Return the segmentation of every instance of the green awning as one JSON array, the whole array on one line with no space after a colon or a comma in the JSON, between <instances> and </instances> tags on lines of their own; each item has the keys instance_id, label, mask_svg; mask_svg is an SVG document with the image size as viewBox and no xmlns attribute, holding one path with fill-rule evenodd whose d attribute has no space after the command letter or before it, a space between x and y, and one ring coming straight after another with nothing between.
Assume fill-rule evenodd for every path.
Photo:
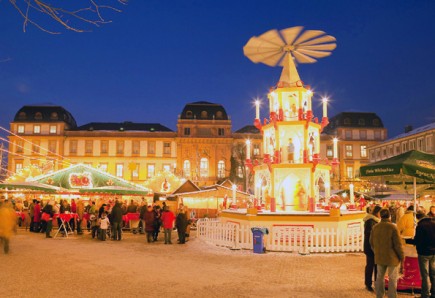
<instances>
[{"instance_id":1,"label":"green awning","mask_svg":"<svg viewBox=\"0 0 435 298\"><path fill-rule=\"evenodd\" d=\"M140 189L129 188L113 186L109 186L105 187L100 187L87 189L83 188L78 191L82 194L95 195L131 195L144 196L148 194L148 191Z\"/></svg>"},{"instance_id":2,"label":"green awning","mask_svg":"<svg viewBox=\"0 0 435 298\"><path fill-rule=\"evenodd\" d=\"M397 175L403 174L425 180L431 183L435 183L435 155L413 150L384 160L369 164L360 168L360 172L361 176L374 176Z\"/></svg>"},{"instance_id":3,"label":"green awning","mask_svg":"<svg viewBox=\"0 0 435 298\"><path fill-rule=\"evenodd\" d=\"M0 189L14 190L43 191L41 192L54 193L61 189L60 188L55 186L47 185L36 182L7 182L3 183L0 183Z\"/></svg>"}]
</instances>

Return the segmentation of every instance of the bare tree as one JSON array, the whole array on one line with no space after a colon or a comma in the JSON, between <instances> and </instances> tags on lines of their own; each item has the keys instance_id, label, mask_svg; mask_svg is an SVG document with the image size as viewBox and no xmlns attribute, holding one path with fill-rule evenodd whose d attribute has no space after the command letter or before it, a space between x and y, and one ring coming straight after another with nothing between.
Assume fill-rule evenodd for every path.
<instances>
[{"instance_id":1,"label":"bare tree","mask_svg":"<svg viewBox=\"0 0 435 298\"><path fill-rule=\"evenodd\" d=\"M112 2L112 5L101 4L100 0L67 1L63 7L59 7L45 1L35 0L9 0L9 2L19 13L23 18L23 31L26 32L26 29L29 24L33 25L43 31L52 34L59 34L60 32L50 29L46 26L42 25L44 17L60 25L68 30L76 32L81 32L90 31L87 27L97 27L112 22L103 16L104 11L121 12L119 6L127 4L128 0L111 0L105 2Z\"/></svg>"}]
</instances>

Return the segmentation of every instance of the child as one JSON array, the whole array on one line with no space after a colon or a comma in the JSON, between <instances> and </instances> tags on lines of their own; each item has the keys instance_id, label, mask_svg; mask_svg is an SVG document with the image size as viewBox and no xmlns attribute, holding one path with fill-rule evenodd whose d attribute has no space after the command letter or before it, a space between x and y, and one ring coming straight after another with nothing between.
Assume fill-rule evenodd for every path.
<instances>
[{"instance_id":1,"label":"child","mask_svg":"<svg viewBox=\"0 0 435 298\"><path fill-rule=\"evenodd\" d=\"M100 239L103 241L107 240L106 239L106 236L107 230L109 226L109 220L107 217L107 212L103 212L101 217L99 220L100 229L101 237Z\"/></svg>"},{"instance_id":2,"label":"child","mask_svg":"<svg viewBox=\"0 0 435 298\"><path fill-rule=\"evenodd\" d=\"M90 223L90 227L92 232L92 238L96 238L94 237L96 236L98 231L98 227L97 216L95 214L91 214L89 219Z\"/></svg>"}]
</instances>

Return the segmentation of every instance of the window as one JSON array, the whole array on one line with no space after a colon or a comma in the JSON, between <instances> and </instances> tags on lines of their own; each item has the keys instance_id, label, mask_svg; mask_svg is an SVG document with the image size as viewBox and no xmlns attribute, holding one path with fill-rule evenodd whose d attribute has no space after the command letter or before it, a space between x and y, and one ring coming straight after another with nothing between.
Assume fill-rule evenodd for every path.
<instances>
[{"instance_id":1,"label":"window","mask_svg":"<svg viewBox=\"0 0 435 298\"><path fill-rule=\"evenodd\" d=\"M408 147L406 142L405 142L403 143L402 144L402 153L404 153L408 151Z\"/></svg>"},{"instance_id":2,"label":"window","mask_svg":"<svg viewBox=\"0 0 435 298\"><path fill-rule=\"evenodd\" d=\"M86 140L85 143L85 153L88 154L92 154L93 152L93 141L91 140Z\"/></svg>"},{"instance_id":3,"label":"window","mask_svg":"<svg viewBox=\"0 0 435 298\"><path fill-rule=\"evenodd\" d=\"M140 141L132 141L132 154L137 155L141 154L140 153Z\"/></svg>"},{"instance_id":4,"label":"window","mask_svg":"<svg viewBox=\"0 0 435 298\"><path fill-rule=\"evenodd\" d=\"M155 145L156 145L155 141L148 141L148 154L155 154Z\"/></svg>"},{"instance_id":5,"label":"window","mask_svg":"<svg viewBox=\"0 0 435 298\"><path fill-rule=\"evenodd\" d=\"M426 152L431 152L432 150L432 141L431 136L426 136Z\"/></svg>"},{"instance_id":6,"label":"window","mask_svg":"<svg viewBox=\"0 0 435 298\"><path fill-rule=\"evenodd\" d=\"M163 152L166 156L167 155L171 154L171 143L169 142L164 142L163 145Z\"/></svg>"},{"instance_id":7,"label":"window","mask_svg":"<svg viewBox=\"0 0 435 298\"><path fill-rule=\"evenodd\" d=\"M329 157L333 157L333 145L327 145L326 148L326 156Z\"/></svg>"},{"instance_id":8,"label":"window","mask_svg":"<svg viewBox=\"0 0 435 298\"><path fill-rule=\"evenodd\" d=\"M217 111L216 116L217 119L222 119L223 117L223 115L221 111Z\"/></svg>"},{"instance_id":9,"label":"window","mask_svg":"<svg viewBox=\"0 0 435 298\"><path fill-rule=\"evenodd\" d=\"M35 114L34 119L38 120L42 120L42 113L38 112L36 113Z\"/></svg>"},{"instance_id":10,"label":"window","mask_svg":"<svg viewBox=\"0 0 435 298\"><path fill-rule=\"evenodd\" d=\"M36 134L40 134L41 132L41 126L39 125L34 125L33 130L34 133Z\"/></svg>"},{"instance_id":11,"label":"window","mask_svg":"<svg viewBox=\"0 0 435 298\"><path fill-rule=\"evenodd\" d=\"M108 141L104 140L106 141L101 141L100 146L100 153L103 154L108 154Z\"/></svg>"},{"instance_id":12,"label":"window","mask_svg":"<svg viewBox=\"0 0 435 298\"><path fill-rule=\"evenodd\" d=\"M207 111L202 111L201 113L201 117L202 119L206 119L208 116L208 115Z\"/></svg>"},{"instance_id":13,"label":"window","mask_svg":"<svg viewBox=\"0 0 435 298\"><path fill-rule=\"evenodd\" d=\"M238 166L237 171L237 175L239 178L243 178L243 171L242 166Z\"/></svg>"},{"instance_id":14,"label":"window","mask_svg":"<svg viewBox=\"0 0 435 298\"><path fill-rule=\"evenodd\" d=\"M123 175L124 165L122 164L116 164L116 175L117 177L121 177L122 179Z\"/></svg>"},{"instance_id":15,"label":"window","mask_svg":"<svg viewBox=\"0 0 435 298\"><path fill-rule=\"evenodd\" d=\"M395 153L396 155L400 154L400 144L395 144Z\"/></svg>"},{"instance_id":16,"label":"window","mask_svg":"<svg viewBox=\"0 0 435 298\"><path fill-rule=\"evenodd\" d=\"M56 134L57 132L57 126L55 125L50 125L50 129L49 130L50 134Z\"/></svg>"},{"instance_id":17,"label":"window","mask_svg":"<svg viewBox=\"0 0 435 298\"><path fill-rule=\"evenodd\" d=\"M374 132L374 136L375 140L381 140L381 132L377 130Z\"/></svg>"},{"instance_id":18,"label":"window","mask_svg":"<svg viewBox=\"0 0 435 298\"><path fill-rule=\"evenodd\" d=\"M358 121L358 125L363 126L365 125L365 119L364 118L360 118Z\"/></svg>"},{"instance_id":19,"label":"window","mask_svg":"<svg viewBox=\"0 0 435 298\"><path fill-rule=\"evenodd\" d=\"M40 141L38 140L34 140L32 143L32 149L33 153L39 153L40 151Z\"/></svg>"},{"instance_id":20,"label":"window","mask_svg":"<svg viewBox=\"0 0 435 298\"><path fill-rule=\"evenodd\" d=\"M57 149L56 151L57 147L57 141L53 140L50 140L48 144L49 153L56 153Z\"/></svg>"},{"instance_id":21,"label":"window","mask_svg":"<svg viewBox=\"0 0 435 298\"><path fill-rule=\"evenodd\" d=\"M354 177L354 171L353 167L349 166L346 167L346 172L347 178L351 178L350 179Z\"/></svg>"},{"instance_id":22,"label":"window","mask_svg":"<svg viewBox=\"0 0 435 298\"><path fill-rule=\"evenodd\" d=\"M21 170L23 169L23 165L22 161L16 161L15 166L15 173L17 173Z\"/></svg>"},{"instance_id":23,"label":"window","mask_svg":"<svg viewBox=\"0 0 435 298\"><path fill-rule=\"evenodd\" d=\"M187 111L186 114L186 118L190 118L189 119L193 118L193 115L192 111Z\"/></svg>"},{"instance_id":24,"label":"window","mask_svg":"<svg viewBox=\"0 0 435 298\"><path fill-rule=\"evenodd\" d=\"M123 154L124 152L124 141L116 141L116 154Z\"/></svg>"},{"instance_id":25,"label":"window","mask_svg":"<svg viewBox=\"0 0 435 298\"><path fill-rule=\"evenodd\" d=\"M371 160L374 161L375 159L375 152L373 151L370 152Z\"/></svg>"},{"instance_id":26,"label":"window","mask_svg":"<svg viewBox=\"0 0 435 298\"><path fill-rule=\"evenodd\" d=\"M191 131L189 127L185 127L184 130L184 135L186 135L186 136L191 134Z\"/></svg>"},{"instance_id":27,"label":"window","mask_svg":"<svg viewBox=\"0 0 435 298\"><path fill-rule=\"evenodd\" d=\"M362 140L366 140L367 138L367 131L365 130L361 130L360 133L360 139Z\"/></svg>"},{"instance_id":28,"label":"window","mask_svg":"<svg viewBox=\"0 0 435 298\"><path fill-rule=\"evenodd\" d=\"M170 172L171 170L171 168L170 164L163 164L162 169L164 171Z\"/></svg>"},{"instance_id":29,"label":"window","mask_svg":"<svg viewBox=\"0 0 435 298\"><path fill-rule=\"evenodd\" d=\"M352 131L350 130L346 130L345 133L345 139L352 139Z\"/></svg>"},{"instance_id":30,"label":"window","mask_svg":"<svg viewBox=\"0 0 435 298\"><path fill-rule=\"evenodd\" d=\"M185 160L183 163L183 173L184 177L190 177L191 175L191 171L190 162L189 160Z\"/></svg>"},{"instance_id":31,"label":"window","mask_svg":"<svg viewBox=\"0 0 435 298\"><path fill-rule=\"evenodd\" d=\"M18 153L23 153L24 147L23 149L24 145L24 141L22 140L17 140L16 143L16 148L15 152Z\"/></svg>"},{"instance_id":32,"label":"window","mask_svg":"<svg viewBox=\"0 0 435 298\"><path fill-rule=\"evenodd\" d=\"M419 138L417 141L417 150L424 151L425 149L424 143L424 139L423 138Z\"/></svg>"},{"instance_id":33,"label":"window","mask_svg":"<svg viewBox=\"0 0 435 298\"><path fill-rule=\"evenodd\" d=\"M25 131L25 126L23 125L18 125L17 132L18 133L24 133Z\"/></svg>"},{"instance_id":34,"label":"window","mask_svg":"<svg viewBox=\"0 0 435 298\"><path fill-rule=\"evenodd\" d=\"M155 174L155 165L153 164L147 164L147 178L152 178Z\"/></svg>"},{"instance_id":35,"label":"window","mask_svg":"<svg viewBox=\"0 0 435 298\"><path fill-rule=\"evenodd\" d=\"M139 168L140 164L138 163L134 163L130 164L131 168L130 167L131 172L131 176L132 178L137 180L138 178L139 180Z\"/></svg>"},{"instance_id":36,"label":"window","mask_svg":"<svg viewBox=\"0 0 435 298\"><path fill-rule=\"evenodd\" d=\"M58 120L58 116L57 112L52 112L50 115L50 119L53 120Z\"/></svg>"},{"instance_id":37,"label":"window","mask_svg":"<svg viewBox=\"0 0 435 298\"><path fill-rule=\"evenodd\" d=\"M27 119L27 116L25 112L20 112L18 116L18 117L20 120L24 120Z\"/></svg>"},{"instance_id":38,"label":"window","mask_svg":"<svg viewBox=\"0 0 435 298\"><path fill-rule=\"evenodd\" d=\"M380 149L377 149L376 151L376 155L377 159L380 159L381 157L381 153Z\"/></svg>"},{"instance_id":39,"label":"window","mask_svg":"<svg viewBox=\"0 0 435 298\"><path fill-rule=\"evenodd\" d=\"M393 146L389 146L388 149L388 153L389 157L393 156L394 155Z\"/></svg>"},{"instance_id":40,"label":"window","mask_svg":"<svg viewBox=\"0 0 435 298\"><path fill-rule=\"evenodd\" d=\"M259 156L260 154L260 144L253 144L253 155L255 156Z\"/></svg>"},{"instance_id":41,"label":"window","mask_svg":"<svg viewBox=\"0 0 435 298\"><path fill-rule=\"evenodd\" d=\"M387 152L386 148L384 148L382 149L383 155L383 157L386 158L387 156Z\"/></svg>"},{"instance_id":42,"label":"window","mask_svg":"<svg viewBox=\"0 0 435 298\"><path fill-rule=\"evenodd\" d=\"M413 141L409 141L409 150L415 150L415 140L411 140Z\"/></svg>"},{"instance_id":43,"label":"window","mask_svg":"<svg viewBox=\"0 0 435 298\"><path fill-rule=\"evenodd\" d=\"M69 143L70 147L69 145L69 153L72 154L77 154L77 140L71 140Z\"/></svg>"},{"instance_id":44,"label":"window","mask_svg":"<svg viewBox=\"0 0 435 298\"><path fill-rule=\"evenodd\" d=\"M344 125L351 125L351 119L349 118L345 118L344 121Z\"/></svg>"},{"instance_id":45,"label":"window","mask_svg":"<svg viewBox=\"0 0 435 298\"><path fill-rule=\"evenodd\" d=\"M379 119L373 119L372 124L373 122L373 126L380 126L380 122Z\"/></svg>"},{"instance_id":46,"label":"window","mask_svg":"<svg viewBox=\"0 0 435 298\"><path fill-rule=\"evenodd\" d=\"M106 163L100 163L99 165L99 169L102 171L107 172L108 168L108 164Z\"/></svg>"},{"instance_id":47,"label":"window","mask_svg":"<svg viewBox=\"0 0 435 298\"><path fill-rule=\"evenodd\" d=\"M348 157L353 157L353 146L351 145L345 145L345 156Z\"/></svg>"},{"instance_id":48,"label":"window","mask_svg":"<svg viewBox=\"0 0 435 298\"><path fill-rule=\"evenodd\" d=\"M223 128L218 128L218 135L220 136L224 136L225 134L225 129Z\"/></svg>"},{"instance_id":49,"label":"window","mask_svg":"<svg viewBox=\"0 0 435 298\"><path fill-rule=\"evenodd\" d=\"M361 158L367 158L367 146L365 145L361 145L360 148L360 154Z\"/></svg>"},{"instance_id":50,"label":"window","mask_svg":"<svg viewBox=\"0 0 435 298\"><path fill-rule=\"evenodd\" d=\"M201 158L200 163L200 177L203 178L207 178L209 175L209 162L207 158Z\"/></svg>"},{"instance_id":51,"label":"window","mask_svg":"<svg viewBox=\"0 0 435 298\"><path fill-rule=\"evenodd\" d=\"M220 178L224 178L225 176L225 162L221 160L221 161L218 162L218 168L217 177Z\"/></svg>"}]
</instances>

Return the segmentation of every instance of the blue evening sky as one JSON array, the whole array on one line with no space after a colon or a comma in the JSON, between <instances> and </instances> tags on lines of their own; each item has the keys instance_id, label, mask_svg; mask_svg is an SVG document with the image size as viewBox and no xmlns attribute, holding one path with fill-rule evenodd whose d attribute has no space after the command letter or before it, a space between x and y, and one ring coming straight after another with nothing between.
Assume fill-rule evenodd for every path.
<instances>
[{"instance_id":1,"label":"blue evening sky","mask_svg":"<svg viewBox=\"0 0 435 298\"><path fill-rule=\"evenodd\" d=\"M330 57L320 59L317 63L299 65L298 70L302 80L313 87L316 94L314 98L315 116L321 117L320 99L324 94L330 97L329 117L344 111L375 111L382 119L391 137L402 132L404 126L410 124L416 127L435 121L435 0L342 0L266 1L248 0L190 0L186 1L136 0L123 7L123 13L106 13L113 22L86 33L74 33L40 18L41 23L52 29L63 30L61 35L49 35L30 25L25 34L22 29L22 19L6 0L0 3L0 126L8 128L17 110L24 105L49 103L63 106L72 113L79 125L91 122L158 122L175 130L177 118L186 103L197 101L208 101L222 104L231 116L234 131L253 122L255 111L251 101L257 96L263 99L262 118L266 116L266 94L270 86L275 85L282 69L253 63L243 55L243 47L250 37L270 30L297 26L324 31L337 38L337 47Z\"/></svg>"}]
</instances>

